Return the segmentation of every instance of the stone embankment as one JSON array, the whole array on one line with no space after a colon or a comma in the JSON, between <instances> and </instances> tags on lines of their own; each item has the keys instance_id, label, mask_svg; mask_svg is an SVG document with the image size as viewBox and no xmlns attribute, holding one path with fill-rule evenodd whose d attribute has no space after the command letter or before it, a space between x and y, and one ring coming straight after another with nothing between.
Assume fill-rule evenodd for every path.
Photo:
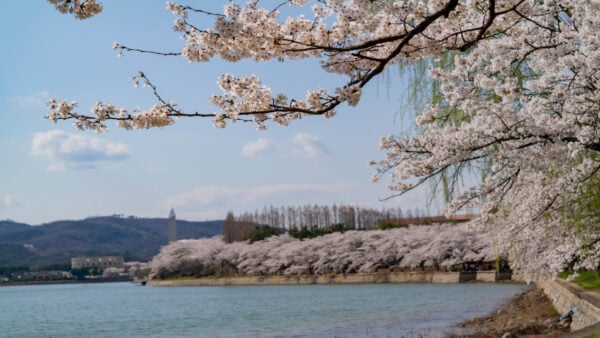
<instances>
[{"instance_id":1,"label":"stone embankment","mask_svg":"<svg viewBox=\"0 0 600 338\"><path fill-rule=\"evenodd\" d=\"M559 313L563 314L567 313L571 310L573 310L571 329L573 331L582 329L600 323L600 294L593 292L587 291L574 284L558 279L543 281L539 286L543 289L548 298L552 301L555 307Z\"/></svg>"},{"instance_id":2,"label":"stone embankment","mask_svg":"<svg viewBox=\"0 0 600 338\"><path fill-rule=\"evenodd\" d=\"M472 338L501 337L545 337L568 338L597 337L593 335L600 333L600 322L598 317L600 310L600 294L586 291L573 284L560 280L550 280L539 284L535 287L519 295L504 305L497 311L482 317L472 319L459 324L455 334L450 334L450 337ZM563 327L559 318L570 311L574 304L575 306L570 327Z\"/></svg>"},{"instance_id":3,"label":"stone embankment","mask_svg":"<svg viewBox=\"0 0 600 338\"><path fill-rule=\"evenodd\" d=\"M275 276L251 276L229 277L208 277L193 279L184 279L150 280L147 285L160 286L206 286L239 285L297 285L320 284L357 284L380 283L457 283L473 281L477 281L494 282L503 279L510 279L510 275L504 274L497 274L493 272L486 271L482 272L462 272L413 271L409 272L377 273L340 274L320 275Z\"/></svg>"}]
</instances>

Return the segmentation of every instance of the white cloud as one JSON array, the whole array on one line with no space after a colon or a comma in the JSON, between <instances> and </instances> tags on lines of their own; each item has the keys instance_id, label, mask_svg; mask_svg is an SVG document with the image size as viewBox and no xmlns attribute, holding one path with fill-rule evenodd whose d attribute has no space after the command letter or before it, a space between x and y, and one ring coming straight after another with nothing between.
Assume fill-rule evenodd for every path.
<instances>
[{"instance_id":1,"label":"white cloud","mask_svg":"<svg viewBox=\"0 0 600 338\"><path fill-rule=\"evenodd\" d=\"M202 220L209 219L223 219L228 211L232 209L235 213L259 209L271 205L279 207L280 206L301 205L319 203L328 205L336 202L343 201L343 197L360 190L358 186L346 184L320 185L314 184L277 184L243 188L233 188L217 186L209 186L197 187L191 190L166 198L157 205L157 209L167 212L172 206L182 218Z\"/></svg>"},{"instance_id":2,"label":"white cloud","mask_svg":"<svg viewBox=\"0 0 600 338\"><path fill-rule=\"evenodd\" d=\"M75 134L71 134L58 130L54 130L35 134L32 141L32 151L33 155L47 158L50 163L48 169L63 171L69 169L84 169L95 168L101 161L119 161L127 159L131 156L128 146L122 143L107 142L97 137Z\"/></svg>"},{"instance_id":3,"label":"white cloud","mask_svg":"<svg viewBox=\"0 0 600 338\"><path fill-rule=\"evenodd\" d=\"M4 195L2 199L0 201L0 206L3 207L7 208L10 207L22 207L23 205L22 203L13 196L9 195Z\"/></svg>"},{"instance_id":4,"label":"white cloud","mask_svg":"<svg viewBox=\"0 0 600 338\"><path fill-rule=\"evenodd\" d=\"M316 158L328 153L327 149L323 143L319 141L319 137L306 133L298 133L292 138L292 142L300 147L293 150L293 154L300 157L307 158Z\"/></svg>"},{"instance_id":5,"label":"white cloud","mask_svg":"<svg viewBox=\"0 0 600 338\"><path fill-rule=\"evenodd\" d=\"M242 149L242 156L247 157L258 157L267 152L272 151L278 151L283 155L285 154L301 158L317 158L327 154L328 152L326 147L317 136L306 133L296 133L291 140L291 145L284 146L276 143L269 139L265 138L260 138L255 141L250 141L245 144Z\"/></svg>"},{"instance_id":6,"label":"white cloud","mask_svg":"<svg viewBox=\"0 0 600 338\"><path fill-rule=\"evenodd\" d=\"M271 140L264 138L260 138L255 141L250 141L245 144L242 149L242 155L245 157L257 157L263 153L276 148L275 144Z\"/></svg>"},{"instance_id":7,"label":"white cloud","mask_svg":"<svg viewBox=\"0 0 600 338\"><path fill-rule=\"evenodd\" d=\"M14 96L8 97L8 101L13 104L20 108L24 108L33 107L35 108L44 107L47 101L49 100L50 96L48 92L44 90L45 91L38 92L23 96Z\"/></svg>"}]
</instances>

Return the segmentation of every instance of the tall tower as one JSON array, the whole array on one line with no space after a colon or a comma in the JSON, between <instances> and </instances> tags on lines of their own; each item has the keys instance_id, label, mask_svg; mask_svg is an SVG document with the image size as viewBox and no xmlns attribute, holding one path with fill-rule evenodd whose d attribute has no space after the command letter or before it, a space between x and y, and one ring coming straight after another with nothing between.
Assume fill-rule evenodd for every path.
<instances>
[{"instance_id":1,"label":"tall tower","mask_svg":"<svg viewBox=\"0 0 600 338\"><path fill-rule=\"evenodd\" d=\"M176 217L175 213L173 209L171 209L168 220L168 244L177 240Z\"/></svg>"}]
</instances>

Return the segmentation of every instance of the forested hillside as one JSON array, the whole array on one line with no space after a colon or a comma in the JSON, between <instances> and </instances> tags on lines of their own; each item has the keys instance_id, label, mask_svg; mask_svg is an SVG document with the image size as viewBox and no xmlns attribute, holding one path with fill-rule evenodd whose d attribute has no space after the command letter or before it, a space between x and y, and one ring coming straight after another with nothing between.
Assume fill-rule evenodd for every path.
<instances>
[{"instance_id":1,"label":"forested hillside","mask_svg":"<svg viewBox=\"0 0 600 338\"><path fill-rule=\"evenodd\" d=\"M87 218L83 220L64 220L35 226L9 221L0 221L0 266L26 265L36 267L52 264L64 264L69 263L71 257L85 255L123 255L126 260L148 260L158 253L161 247L167 244L167 220L159 218L144 218L111 216ZM210 237L221 234L222 224L220 220L215 221L193 222L181 220L177 220L177 239L188 239Z\"/></svg>"}]
</instances>

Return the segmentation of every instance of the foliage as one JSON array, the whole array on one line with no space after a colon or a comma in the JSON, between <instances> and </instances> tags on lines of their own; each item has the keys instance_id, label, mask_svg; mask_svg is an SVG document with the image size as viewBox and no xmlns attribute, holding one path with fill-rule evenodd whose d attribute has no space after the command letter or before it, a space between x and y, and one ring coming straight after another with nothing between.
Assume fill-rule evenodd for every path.
<instances>
[{"instance_id":1,"label":"foliage","mask_svg":"<svg viewBox=\"0 0 600 338\"><path fill-rule=\"evenodd\" d=\"M81 220L57 221L36 226L21 224L17 226L0 225L0 266L27 265L37 270L44 266L55 264L66 264L74 256L99 256L116 254L123 256L128 260L148 260L158 253L161 246L167 243L167 219L133 218L127 218L107 216L105 217L93 217ZM222 221L191 222L180 219L177 223L179 237L187 238L211 237L221 233Z\"/></svg>"},{"instance_id":2,"label":"foliage","mask_svg":"<svg viewBox=\"0 0 600 338\"><path fill-rule=\"evenodd\" d=\"M223 240L228 243L235 241L243 241L248 239L252 242L263 239L272 235L287 232L293 237L299 239L312 238L335 232L343 232L348 230L369 229L375 228L377 223L384 219L391 219L402 218L403 214L401 208L384 209L380 210L348 205L312 205L308 204L303 206L272 207L265 207L254 212L245 212L236 217L230 211L227 215L223 225ZM259 224L268 224L267 228Z\"/></svg>"},{"instance_id":3,"label":"foliage","mask_svg":"<svg viewBox=\"0 0 600 338\"><path fill-rule=\"evenodd\" d=\"M592 333L594 334L584 336L584 338L600 338L600 333Z\"/></svg>"},{"instance_id":4,"label":"foliage","mask_svg":"<svg viewBox=\"0 0 600 338\"><path fill-rule=\"evenodd\" d=\"M375 272L379 269L450 269L454 266L463 262L493 261L496 257L489 233L475 230L464 224L456 225L446 224L435 226L411 226L401 229L337 232L301 241L286 234L272 237L250 244L246 242L225 243L218 237L207 239L178 241L162 248L160 253L151 262L151 277L164 279L181 276L192 276L196 277L234 275L286 275Z\"/></svg>"},{"instance_id":5,"label":"foliage","mask_svg":"<svg viewBox=\"0 0 600 338\"><path fill-rule=\"evenodd\" d=\"M229 211L223 224L222 234L222 238L226 243L230 243L238 241L245 241L250 239L259 232L260 225L257 223L249 221L245 221L235 220L232 212Z\"/></svg>"},{"instance_id":6,"label":"foliage","mask_svg":"<svg viewBox=\"0 0 600 338\"><path fill-rule=\"evenodd\" d=\"M57 263L41 266L36 269L38 271L67 271L71 270L71 265L72 264L63 262L64 263Z\"/></svg>"},{"instance_id":7,"label":"foliage","mask_svg":"<svg viewBox=\"0 0 600 338\"><path fill-rule=\"evenodd\" d=\"M255 210L254 213L245 211L235 218L231 212L231 217L240 222L247 222L255 224L267 224L273 227L281 229L300 230L304 228L310 228L315 227L329 230L330 228L339 224L343 224L350 229L365 229L374 228L379 221L383 219L395 219L404 217L401 207L377 209L343 204L338 205L334 204L330 206L327 205L307 204L298 206L265 207L261 210Z\"/></svg>"},{"instance_id":8,"label":"foliage","mask_svg":"<svg viewBox=\"0 0 600 338\"><path fill-rule=\"evenodd\" d=\"M572 282L587 290L588 290L600 293L600 270L591 270L589 271L583 271L577 272L577 275ZM565 279L574 273L570 272L564 272L560 274L560 277Z\"/></svg>"},{"instance_id":9,"label":"foliage","mask_svg":"<svg viewBox=\"0 0 600 338\"><path fill-rule=\"evenodd\" d=\"M150 273L150 268L145 268L143 269L135 270L134 275L135 278L140 279L147 279Z\"/></svg>"},{"instance_id":10,"label":"foliage","mask_svg":"<svg viewBox=\"0 0 600 338\"><path fill-rule=\"evenodd\" d=\"M340 223L338 223L326 228L321 228L317 226L307 227L303 227L299 229L295 228L289 229L288 233L290 236L300 240L313 238L337 232L342 232L353 230L357 230L353 227L350 227Z\"/></svg>"},{"instance_id":11,"label":"foliage","mask_svg":"<svg viewBox=\"0 0 600 338\"><path fill-rule=\"evenodd\" d=\"M27 266L31 265L35 262L36 254L33 253L17 243L6 243L0 242L0 266Z\"/></svg>"},{"instance_id":12,"label":"foliage","mask_svg":"<svg viewBox=\"0 0 600 338\"><path fill-rule=\"evenodd\" d=\"M114 48L124 52L138 51L164 55L181 55L191 62L206 62L218 57L234 62L244 59L261 61L317 58L323 71L345 76L346 81L333 89L308 89L305 97L293 98L284 93L275 94L257 76L243 77L224 73L217 81L222 92L209 98L219 111L215 113L187 112L174 101L163 98L155 84L142 71L133 81L150 88L157 102L147 109L130 111L107 102L98 102L89 114L77 112L77 102L51 99L48 116L51 121L74 120L77 128L107 131L106 121L115 120L124 129L161 127L173 124L176 117L212 117L214 126L225 127L229 122L248 121L263 129L271 122L285 126L308 115L332 117L341 104L358 105L364 87L391 65L405 65L432 60L429 71L436 94L416 118L420 132L416 135L390 135L382 140L381 147L386 154L384 159L372 163L376 169L374 179L390 178L390 190L403 194L427 182L441 186L450 198L448 213L467 208L479 208L488 226L494 227L512 266L528 280L536 280L557 273L567 267L596 269L600 258L600 234L595 226L599 211L580 202L590 181L600 169L600 39L600 3L596 1L482 0L347 0L310 1L312 14L282 18L280 8L262 8L257 1L242 5L230 1L221 13L213 13L173 3L166 6L176 16L174 29L181 33L184 45L180 53L164 53L142 50L115 43ZM460 183L464 167L483 168L486 175L465 190ZM94 0L87 0L92 13L56 7L81 19L100 10ZM209 15L214 23L211 28L202 26L191 18L195 14ZM308 6L308 0L291 0L283 3L292 6Z\"/></svg>"},{"instance_id":13,"label":"foliage","mask_svg":"<svg viewBox=\"0 0 600 338\"><path fill-rule=\"evenodd\" d=\"M20 266L0 266L0 275L9 275L14 272L25 272L30 270L29 266L26 266L22 265Z\"/></svg>"},{"instance_id":14,"label":"foliage","mask_svg":"<svg viewBox=\"0 0 600 338\"><path fill-rule=\"evenodd\" d=\"M86 278L90 273L89 269L83 268L79 268L81 269L74 269L70 270L70 271L76 279L81 280L85 280Z\"/></svg>"},{"instance_id":15,"label":"foliage","mask_svg":"<svg viewBox=\"0 0 600 338\"><path fill-rule=\"evenodd\" d=\"M251 243L263 240L272 236L278 235L282 233L281 229L273 227L266 225L262 225L264 226L259 226L257 231L255 233L250 239L250 243Z\"/></svg>"},{"instance_id":16,"label":"foliage","mask_svg":"<svg viewBox=\"0 0 600 338\"><path fill-rule=\"evenodd\" d=\"M402 228L408 226L405 224L400 224L389 221L387 221L383 220L385 221L381 221L377 224L377 228L381 230L385 230L395 228Z\"/></svg>"}]
</instances>

